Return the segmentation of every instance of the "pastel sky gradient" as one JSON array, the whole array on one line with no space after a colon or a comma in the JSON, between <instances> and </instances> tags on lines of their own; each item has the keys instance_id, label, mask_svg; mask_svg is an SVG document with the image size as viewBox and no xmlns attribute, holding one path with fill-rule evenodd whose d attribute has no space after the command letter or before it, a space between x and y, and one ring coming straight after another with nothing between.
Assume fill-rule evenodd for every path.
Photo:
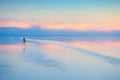
<instances>
[{"instance_id":1,"label":"pastel sky gradient","mask_svg":"<svg viewBox=\"0 0 120 80\"><path fill-rule=\"evenodd\" d=\"M60 30L72 30L87 31L91 30L104 31L109 31L120 30L120 0L0 0L0 27L14 27L25 28L29 28L35 26L37 26L43 29Z\"/></svg>"}]
</instances>

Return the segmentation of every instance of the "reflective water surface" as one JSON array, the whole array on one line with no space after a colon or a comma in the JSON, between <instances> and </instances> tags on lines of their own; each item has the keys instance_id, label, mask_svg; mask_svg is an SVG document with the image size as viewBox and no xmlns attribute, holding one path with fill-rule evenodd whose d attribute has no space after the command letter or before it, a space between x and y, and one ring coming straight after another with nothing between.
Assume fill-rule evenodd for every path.
<instances>
[{"instance_id":1,"label":"reflective water surface","mask_svg":"<svg viewBox=\"0 0 120 80\"><path fill-rule=\"evenodd\" d=\"M120 80L120 38L116 38L112 37L108 38L96 37L67 37L69 38L63 37L30 37L26 39L26 43L23 43L21 38L15 37L2 37L0 41L0 80Z\"/></svg>"}]
</instances>

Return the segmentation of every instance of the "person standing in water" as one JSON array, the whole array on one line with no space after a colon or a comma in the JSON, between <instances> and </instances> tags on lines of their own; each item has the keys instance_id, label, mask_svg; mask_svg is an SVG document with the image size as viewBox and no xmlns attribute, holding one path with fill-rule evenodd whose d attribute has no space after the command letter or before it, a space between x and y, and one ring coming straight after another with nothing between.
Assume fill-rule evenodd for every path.
<instances>
[{"instance_id":1,"label":"person standing in water","mask_svg":"<svg viewBox=\"0 0 120 80\"><path fill-rule=\"evenodd\" d=\"M23 39L23 43L27 42L26 41L24 37Z\"/></svg>"},{"instance_id":2,"label":"person standing in water","mask_svg":"<svg viewBox=\"0 0 120 80\"><path fill-rule=\"evenodd\" d=\"M22 43L23 51L27 50L26 49L26 45L27 47L26 43L26 39L24 37L23 40L23 45Z\"/></svg>"}]
</instances>

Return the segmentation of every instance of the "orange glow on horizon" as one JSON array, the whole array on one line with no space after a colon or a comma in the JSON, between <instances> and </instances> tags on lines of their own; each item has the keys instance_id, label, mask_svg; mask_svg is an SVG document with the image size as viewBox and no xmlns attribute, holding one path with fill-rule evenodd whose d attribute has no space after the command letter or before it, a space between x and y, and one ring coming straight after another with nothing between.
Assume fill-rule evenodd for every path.
<instances>
[{"instance_id":1,"label":"orange glow on horizon","mask_svg":"<svg viewBox=\"0 0 120 80\"><path fill-rule=\"evenodd\" d=\"M82 30L86 30L91 29L92 25L91 24L83 23L79 23L65 24L58 24L54 22L48 22L50 23L46 23L42 24L43 27L41 28L45 29L58 30L73 30L77 31Z\"/></svg>"},{"instance_id":2,"label":"orange glow on horizon","mask_svg":"<svg viewBox=\"0 0 120 80\"><path fill-rule=\"evenodd\" d=\"M22 21L12 20L14 21L10 20L0 20L0 27L11 27L24 28L22 29L27 28L28 28L36 26L40 27L41 29L56 30L67 30L82 31L87 31L91 30L96 31L107 31L120 30L119 23L112 23L108 24L102 23L104 24L100 23L84 23L86 22L82 23L68 23L64 24L60 23L61 24L51 21L53 22L49 22L41 23L38 21L28 21L26 20Z\"/></svg>"}]
</instances>

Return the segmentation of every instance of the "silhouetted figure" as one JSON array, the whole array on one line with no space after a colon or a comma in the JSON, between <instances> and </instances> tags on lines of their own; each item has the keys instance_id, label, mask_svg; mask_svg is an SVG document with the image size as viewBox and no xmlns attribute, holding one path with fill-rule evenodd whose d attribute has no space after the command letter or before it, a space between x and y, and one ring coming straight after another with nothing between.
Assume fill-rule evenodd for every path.
<instances>
[{"instance_id":1,"label":"silhouetted figure","mask_svg":"<svg viewBox=\"0 0 120 80\"><path fill-rule=\"evenodd\" d=\"M24 37L23 39L23 43L27 42L26 41Z\"/></svg>"},{"instance_id":2,"label":"silhouetted figure","mask_svg":"<svg viewBox=\"0 0 120 80\"><path fill-rule=\"evenodd\" d=\"M26 44L26 40L27 39L23 38L23 44L22 42L23 51L25 51L27 45Z\"/></svg>"}]
</instances>

